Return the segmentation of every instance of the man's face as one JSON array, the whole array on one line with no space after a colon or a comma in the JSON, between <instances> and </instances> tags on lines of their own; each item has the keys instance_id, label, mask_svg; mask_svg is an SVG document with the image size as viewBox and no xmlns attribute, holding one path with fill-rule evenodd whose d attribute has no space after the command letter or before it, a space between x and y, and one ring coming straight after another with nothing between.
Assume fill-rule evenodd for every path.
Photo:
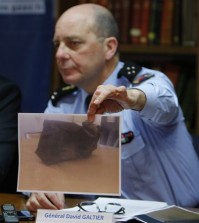
<instances>
[{"instance_id":1,"label":"man's face","mask_svg":"<svg viewBox=\"0 0 199 223\"><path fill-rule=\"evenodd\" d=\"M57 48L56 55L56 59L59 70L65 83L73 84L81 87L86 88L91 84L94 84L100 80L100 76L103 71L105 63L105 43L104 38L98 38L93 31L91 23L87 17L82 17L78 15L70 15L65 14L57 23L55 28L54 43Z\"/></svg>"}]
</instances>

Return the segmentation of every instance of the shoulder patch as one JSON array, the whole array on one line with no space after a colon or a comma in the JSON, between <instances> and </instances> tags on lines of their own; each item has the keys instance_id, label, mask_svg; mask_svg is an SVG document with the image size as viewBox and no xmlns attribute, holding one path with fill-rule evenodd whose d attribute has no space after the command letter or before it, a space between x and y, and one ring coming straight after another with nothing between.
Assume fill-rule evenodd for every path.
<instances>
[{"instance_id":1,"label":"shoulder patch","mask_svg":"<svg viewBox=\"0 0 199 223\"><path fill-rule=\"evenodd\" d=\"M137 85L149 79L155 75L150 73L149 73L145 73L147 74L144 74L140 76L139 76L133 80L133 84L136 85Z\"/></svg>"},{"instance_id":2,"label":"shoulder patch","mask_svg":"<svg viewBox=\"0 0 199 223\"><path fill-rule=\"evenodd\" d=\"M134 63L130 62L125 62L123 68L119 71L118 75L118 79L119 78L123 76L125 77L130 81L128 82L133 83L133 79L134 80L136 75L141 71L142 67Z\"/></svg>"},{"instance_id":3,"label":"shoulder patch","mask_svg":"<svg viewBox=\"0 0 199 223\"><path fill-rule=\"evenodd\" d=\"M62 87L57 89L56 92L55 90L51 96L51 101L54 107L55 106L56 106L57 103L61 98L70 94L78 89L76 86L72 85L66 85Z\"/></svg>"}]
</instances>

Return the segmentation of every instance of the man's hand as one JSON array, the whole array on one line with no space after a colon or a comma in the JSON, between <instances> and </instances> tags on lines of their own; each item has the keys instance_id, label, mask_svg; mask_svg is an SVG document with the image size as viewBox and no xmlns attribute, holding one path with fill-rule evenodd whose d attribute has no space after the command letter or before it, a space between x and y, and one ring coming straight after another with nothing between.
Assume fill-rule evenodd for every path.
<instances>
[{"instance_id":1,"label":"man's hand","mask_svg":"<svg viewBox=\"0 0 199 223\"><path fill-rule=\"evenodd\" d=\"M65 208L65 199L64 194L50 193L32 193L28 200L26 204L27 209L31 211L36 212L38 208L39 209L61 209Z\"/></svg>"},{"instance_id":2,"label":"man's hand","mask_svg":"<svg viewBox=\"0 0 199 223\"><path fill-rule=\"evenodd\" d=\"M90 102L88 111L87 116L89 121L94 121L95 116L96 114L111 113L119 112L125 109L130 109L139 110L143 109L144 106L146 102L146 98L145 94L141 90L133 88L129 89L123 86L117 87L116 87L112 85L99 85L93 95L91 102Z\"/></svg>"}]
</instances>

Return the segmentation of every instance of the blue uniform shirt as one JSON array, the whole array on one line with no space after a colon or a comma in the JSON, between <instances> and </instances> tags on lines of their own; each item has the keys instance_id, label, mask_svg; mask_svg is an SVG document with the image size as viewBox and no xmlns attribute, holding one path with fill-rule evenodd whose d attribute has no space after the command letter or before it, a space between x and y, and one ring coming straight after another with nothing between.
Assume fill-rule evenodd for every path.
<instances>
[{"instance_id":1,"label":"blue uniform shirt","mask_svg":"<svg viewBox=\"0 0 199 223\"><path fill-rule=\"evenodd\" d=\"M122 133L133 131L134 137L132 141L122 145L122 197L130 199L137 199L163 201L172 204L188 207L194 206L199 203L199 161L192 144L191 138L185 126L183 115L176 96L173 86L167 77L163 73L145 68L140 71L136 77L136 79L142 78L144 74L153 74L154 76L137 84L130 83L125 77L117 78L118 71L123 67L123 62L119 62L114 71L104 83L119 86L123 85L129 88L136 88L142 90L146 95L147 101L143 111L137 111L128 109L121 112L122 120ZM87 109L85 105L85 100L88 94L83 89L80 89L62 98L54 107L50 100L45 111L47 113L56 113L83 114L87 113Z\"/></svg>"}]
</instances>

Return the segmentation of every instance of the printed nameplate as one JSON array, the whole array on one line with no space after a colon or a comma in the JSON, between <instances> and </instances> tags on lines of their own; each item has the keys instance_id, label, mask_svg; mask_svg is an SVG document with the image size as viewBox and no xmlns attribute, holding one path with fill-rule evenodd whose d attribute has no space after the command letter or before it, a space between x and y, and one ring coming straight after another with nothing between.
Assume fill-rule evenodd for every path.
<instances>
[{"instance_id":1,"label":"printed nameplate","mask_svg":"<svg viewBox=\"0 0 199 223\"><path fill-rule=\"evenodd\" d=\"M36 223L61 223L106 223L114 223L115 221L114 216L112 213L92 212L75 212L63 210L51 210L39 209L37 212Z\"/></svg>"}]
</instances>

